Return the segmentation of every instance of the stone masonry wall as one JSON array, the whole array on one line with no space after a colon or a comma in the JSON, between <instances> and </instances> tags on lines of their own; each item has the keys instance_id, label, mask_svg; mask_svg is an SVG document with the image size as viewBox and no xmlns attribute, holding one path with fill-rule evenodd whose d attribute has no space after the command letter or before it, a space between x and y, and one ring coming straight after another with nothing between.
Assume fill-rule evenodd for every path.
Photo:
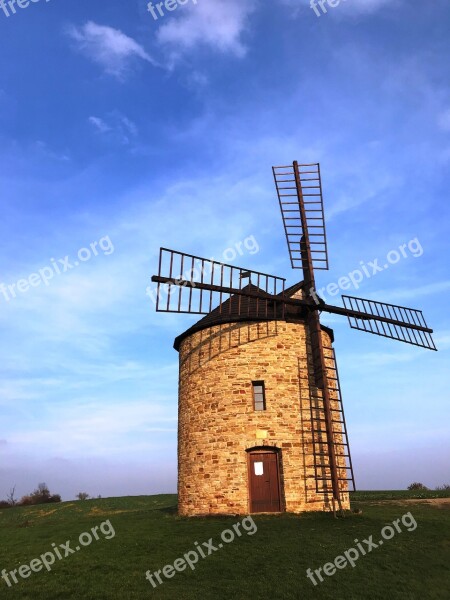
<instances>
[{"instance_id":1,"label":"stone masonry wall","mask_svg":"<svg viewBox=\"0 0 450 600\"><path fill-rule=\"evenodd\" d=\"M313 463L310 407L311 357L304 323L272 322L264 323L234 323L215 326L196 333L182 341L180 348L179 414L178 449L179 473L178 479L179 511L181 515L240 514L249 513L247 449L260 446L275 447L281 449L281 466L280 470L283 510L294 512L313 510L331 510L331 497L316 493ZM253 405L252 381L264 380L266 392L266 411L255 411ZM322 335L325 346L331 346L330 336L323 330ZM344 507L349 508L348 494L344 494Z\"/></svg>"}]
</instances>

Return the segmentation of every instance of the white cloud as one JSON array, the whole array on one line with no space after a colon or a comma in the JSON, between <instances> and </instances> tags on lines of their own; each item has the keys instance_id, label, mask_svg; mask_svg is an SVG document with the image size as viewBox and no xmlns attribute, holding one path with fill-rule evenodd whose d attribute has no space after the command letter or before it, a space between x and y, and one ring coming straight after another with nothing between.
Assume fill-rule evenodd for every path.
<instances>
[{"instance_id":1,"label":"white cloud","mask_svg":"<svg viewBox=\"0 0 450 600\"><path fill-rule=\"evenodd\" d=\"M108 140L112 140L124 144L129 144L138 134L138 129L135 123L127 117L118 111L113 111L103 118L91 116L87 119L94 127L97 133L107 136Z\"/></svg>"},{"instance_id":2,"label":"white cloud","mask_svg":"<svg viewBox=\"0 0 450 600\"><path fill-rule=\"evenodd\" d=\"M137 127L132 121L125 116L118 113L118 117L123 126L132 136L136 136L138 132Z\"/></svg>"},{"instance_id":3,"label":"white cloud","mask_svg":"<svg viewBox=\"0 0 450 600\"><path fill-rule=\"evenodd\" d=\"M103 68L105 72L122 80L130 65L130 61L135 58L138 58L155 65L156 63L152 57L146 52L144 48L133 39L125 34L121 31L108 26L100 25L90 21L80 27L72 26L68 31L69 36L75 41L78 49L92 60Z\"/></svg>"},{"instance_id":4,"label":"white cloud","mask_svg":"<svg viewBox=\"0 0 450 600\"><path fill-rule=\"evenodd\" d=\"M450 131L450 109L447 109L439 115L438 120L438 124L441 129L445 131Z\"/></svg>"},{"instance_id":5,"label":"white cloud","mask_svg":"<svg viewBox=\"0 0 450 600\"><path fill-rule=\"evenodd\" d=\"M88 120L100 133L106 133L110 131L111 129L102 119L94 116L90 116Z\"/></svg>"},{"instance_id":6,"label":"white cloud","mask_svg":"<svg viewBox=\"0 0 450 600\"><path fill-rule=\"evenodd\" d=\"M210 0L195 5L187 6L175 16L163 24L158 31L157 38L160 43L170 48L175 56L181 50L191 49L197 46L205 45L224 53L228 52L238 56L244 56L246 48L242 40L242 36L246 29L249 15L255 10L256 4L254 0L247 0L243 2L239 0Z\"/></svg>"},{"instance_id":7,"label":"white cloud","mask_svg":"<svg viewBox=\"0 0 450 600\"><path fill-rule=\"evenodd\" d=\"M35 149L37 154L43 157L59 161L70 161L69 157L66 153L62 152L56 152L49 147L47 143L41 140L39 140L32 144L33 149Z\"/></svg>"},{"instance_id":8,"label":"white cloud","mask_svg":"<svg viewBox=\"0 0 450 600\"><path fill-rule=\"evenodd\" d=\"M430 283L417 287L398 288L389 290L389 296L392 301L402 301L414 299L420 296L437 295L446 292L450 289L450 280ZM372 295L377 298L381 297L387 293L384 289Z\"/></svg>"},{"instance_id":9,"label":"white cloud","mask_svg":"<svg viewBox=\"0 0 450 600\"><path fill-rule=\"evenodd\" d=\"M404 0L343 0L333 8L325 0L324 4L327 14L341 15L344 14L347 16L358 16L362 14L373 14L378 10L387 6L387 5L396 6L401 4ZM305 8L311 8L311 0L278 0L279 3L295 10L295 14L297 14L301 5ZM316 0L316 5L322 16L326 12L321 10L318 1Z\"/></svg>"},{"instance_id":10,"label":"white cloud","mask_svg":"<svg viewBox=\"0 0 450 600\"><path fill-rule=\"evenodd\" d=\"M376 12L378 9L383 8L389 4L394 5L400 4L402 0L341 0L341 3L336 6L337 9L347 6L347 12L353 11L353 12L370 14ZM286 4L289 6L293 6L298 5L298 0L280 0L282 4ZM332 8L325 1L324 5L328 11ZM310 5L310 0L304 0L304 4Z\"/></svg>"},{"instance_id":11,"label":"white cloud","mask_svg":"<svg viewBox=\"0 0 450 600\"><path fill-rule=\"evenodd\" d=\"M147 445L147 449L156 449L162 441L146 434L150 432L175 434L177 425L176 407L167 403L167 399L161 398L160 402L149 399L131 399L125 403L110 397L108 402L100 400L75 400L70 404L54 404L39 408L45 415L45 423L37 422L28 423L24 418L8 436L7 443L20 452L31 453L34 448L44 448L54 455L75 456L90 453L97 456L108 455L114 452L124 452L118 449L119 441L123 443L123 436L129 436L133 438L127 442L134 447L143 443ZM127 448L127 453L132 454L131 448Z\"/></svg>"},{"instance_id":12,"label":"white cloud","mask_svg":"<svg viewBox=\"0 0 450 600\"><path fill-rule=\"evenodd\" d=\"M398 0L349 0L348 5L352 8L362 13L371 13L375 12L379 9L389 4L399 4Z\"/></svg>"}]
</instances>

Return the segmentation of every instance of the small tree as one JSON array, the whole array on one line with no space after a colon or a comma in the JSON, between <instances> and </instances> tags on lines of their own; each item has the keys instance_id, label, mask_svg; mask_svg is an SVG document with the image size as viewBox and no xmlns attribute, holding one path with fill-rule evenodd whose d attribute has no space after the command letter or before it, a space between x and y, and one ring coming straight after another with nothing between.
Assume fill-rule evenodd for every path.
<instances>
[{"instance_id":1,"label":"small tree","mask_svg":"<svg viewBox=\"0 0 450 600\"><path fill-rule=\"evenodd\" d=\"M413 482L413 483L409 485L407 489L410 491L417 491L415 490L425 491L429 489L423 484L418 482Z\"/></svg>"},{"instance_id":2,"label":"small tree","mask_svg":"<svg viewBox=\"0 0 450 600\"><path fill-rule=\"evenodd\" d=\"M51 496L50 492L46 483L39 483L37 489L32 492L31 496L37 499L36 504L45 503L49 502L48 501Z\"/></svg>"},{"instance_id":3,"label":"small tree","mask_svg":"<svg viewBox=\"0 0 450 600\"><path fill-rule=\"evenodd\" d=\"M89 498L89 494L84 492L81 492L77 494L76 497L78 500L83 501L87 500Z\"/></svg>"},{"instance_id":4,"label":"small tree","mask_svg":"<svg viewBox=\"0 0 450 600\"><path fill-rule=\"evenodd\" d=\"M15 496L16 485L14 485L14 487L10 489L10 491L8 495L7 496L7 501L11 507L14 507L17 503L17 499Z\"/></svg>"},{"instance_id":5,"label":"small tree","mask_svg":"<svg viewBox=\"0 0 450 600\"><path fill-rule=\"evenodd\" d=\"M435 487L436 491L450 491L450 484L443 484L443 485Z\"/></svg>"}]
</instances>

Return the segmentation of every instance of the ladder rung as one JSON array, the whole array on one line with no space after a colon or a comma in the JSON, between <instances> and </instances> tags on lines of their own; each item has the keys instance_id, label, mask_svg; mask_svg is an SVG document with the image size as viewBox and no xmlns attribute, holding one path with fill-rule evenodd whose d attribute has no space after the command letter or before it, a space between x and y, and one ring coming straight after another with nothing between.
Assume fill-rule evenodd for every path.
<instances>
[{"instance_id":1,"label":"ladder rung","mask_svg":"<svg viewBox=\"0 0 450 600\"><path fill-rule=\"evenodd\" d=\"M315 456L328 456L329 458L329 454L327 453L312 453L314 457ZM346 458L350 458L350 455L348 454L339 454L338 457ZM341 466L343 467L337 467L340 468L344 469L349 468L346 466ZM321 466L320 464L319 466Z\"/></svg>"},{"instance_id":2,"label":"ladder rung","mask_svg":"<svg viewBox=\"0 0 450 600\"><path fill-rule=\"evenodd\" d=\"M323 481L328 481L332 480L331 476L329 477L316 477L315 479ZM338 477L337 479L341 481L352 481L352 479L350 478L344 478Z\"/></svg>"},{"instance_id":3,"label":"ladder rung","mask_svg":"<svg viewBox=\"0 0 450 600\"><path fill-rule=\"evenodd\" d=\"M339 446L348 447L348 443L344 443L332 442L335 446ZM316 440L315 443L326 445L327 445L331 444L327 441L321 440L320 441Z\"/></svg>"}]
</instances>

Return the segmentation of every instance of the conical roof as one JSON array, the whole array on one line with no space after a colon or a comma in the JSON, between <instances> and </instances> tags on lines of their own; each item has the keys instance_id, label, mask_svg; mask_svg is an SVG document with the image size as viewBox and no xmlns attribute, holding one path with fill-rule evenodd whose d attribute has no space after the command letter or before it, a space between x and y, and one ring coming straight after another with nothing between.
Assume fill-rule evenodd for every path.
<instances>
[{"instance_id":1,"label":"conical roof","mask_svg":"<svg viewBox=\"0 0 450 600\"><path fill-rule=\"evenodd\" d=\"M175 339L174 348L178 351L182 341L187 337L206 328L221 324L239 322L262 322L282 319L282 306L270 300L271 296L257 286L250 283L241 290L259 294L263 298L259 299L247 296L235 295L230 297ZM303 322L306 314L304 307L300 307L285 305L284 321L291 322ZM302 281L285 290L284 293L287 297L302 296L303 281ZM333 337L332 330L325 328ZM264 300L266 296L268 300Z\"/></svg>"}]
</instances>

